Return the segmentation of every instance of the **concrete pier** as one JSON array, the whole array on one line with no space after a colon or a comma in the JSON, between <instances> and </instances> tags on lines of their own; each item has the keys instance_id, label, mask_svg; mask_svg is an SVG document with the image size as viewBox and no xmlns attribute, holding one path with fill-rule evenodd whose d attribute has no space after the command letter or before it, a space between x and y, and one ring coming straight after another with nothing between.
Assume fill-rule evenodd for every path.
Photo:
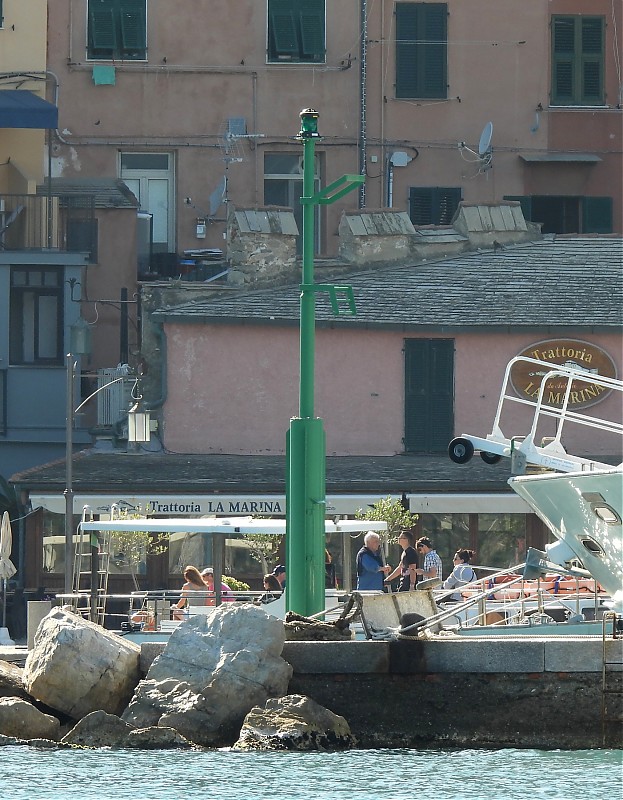
<instances>
[{"instance_id":1,"label":"concrete pier","mask_svg":"<svg viewBox=\"0 0 623 800\"><path fill-rule=\"evenodd\" d=\"M604 648L601 638L481 639L458 637L420 640L328 642L285 642L283 657L294 667L289 692L304 694L346 718L362 747L481 746L501 746L547 748L623 747L623 639L605 641L606 695L603 691ZM142 665L145 670L165 644L142 644Z\"/></svg>"}]
</instances>

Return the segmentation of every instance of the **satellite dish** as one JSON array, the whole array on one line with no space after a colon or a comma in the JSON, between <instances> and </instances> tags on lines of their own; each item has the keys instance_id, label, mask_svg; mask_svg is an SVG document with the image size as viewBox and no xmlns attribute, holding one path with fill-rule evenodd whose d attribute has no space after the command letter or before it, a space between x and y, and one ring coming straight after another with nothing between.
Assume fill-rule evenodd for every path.
<instances>
[{"instance_id":1,"label":"satellite dish","mask_svg":"<svg viewBox=\"0 0 623 800\"><path fill-rule=\"evenodd\" d=\"M478 148L478 154L482 157L488 154L491 148L491 142L493 130L493 126L492 122L488 122L484 127L480 137Z\"/></svg>"},{"instance_id":2,"label":"satellite dish","mask_svg":"<svg viewBox=\"0 0 623 800\"><path fill-rule=\"evenodd\" d=\"M209 216L211 217L215 216L224 199L226 191L226 179L224 175L223 177L214 191L210 194L209 201Z\"/></svg>"}]
</instances>

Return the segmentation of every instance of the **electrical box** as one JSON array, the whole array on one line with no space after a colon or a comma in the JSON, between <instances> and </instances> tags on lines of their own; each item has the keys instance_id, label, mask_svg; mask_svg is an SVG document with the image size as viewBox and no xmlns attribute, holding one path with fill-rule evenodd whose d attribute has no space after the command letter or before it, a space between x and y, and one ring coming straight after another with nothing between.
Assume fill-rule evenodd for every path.
<instances>
[{"instance_id":1,"label":"electrical box","mask_svg":"<svg viewBox=\"0 0 623 800\"><path fill-rule=\"evenodd\" d=\"M201 239L206 238L206 221L202 218L198 218L196 224L196 238Z\"/></svg>"}]
</instances>

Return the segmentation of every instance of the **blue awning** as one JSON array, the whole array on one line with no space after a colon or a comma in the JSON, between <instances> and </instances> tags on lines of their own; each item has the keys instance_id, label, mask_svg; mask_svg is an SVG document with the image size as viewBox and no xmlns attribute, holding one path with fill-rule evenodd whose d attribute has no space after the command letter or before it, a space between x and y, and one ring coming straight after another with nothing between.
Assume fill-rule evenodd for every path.
<instances>
[{"instance_id":1,"label":"blue awning","mask_svg":"<svg viewBox=\"0 0 623 800\"><path fill-rule=\"evenodd\" d=\"M9 128L54 129L58 127L58 110L55 105L26 90L1 90L0 95L0 129Z\"/></svg>"}]
</instances>

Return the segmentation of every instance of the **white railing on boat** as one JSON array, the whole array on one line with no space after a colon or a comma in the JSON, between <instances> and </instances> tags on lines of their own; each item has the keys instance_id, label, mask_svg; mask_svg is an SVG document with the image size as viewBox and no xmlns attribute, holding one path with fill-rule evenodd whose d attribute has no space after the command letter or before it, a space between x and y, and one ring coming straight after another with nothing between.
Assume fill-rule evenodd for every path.
<instances>
[{"instance_id":1,"label":"white railing on boat","mask_svg":"<svg viewBox=\"0 0 623 800\"><path fill-rule=\"evenodd\" d=\"M448 450L450 458L457 463L467 463L478 449L484 461L493 463L503 456L514 460L514 472L523 472L527 463L562 472L607 469L613 466L595 460L567 454L561 440L566 424L578 425L617 435L623 437L623 423L571 409L569 405L574 382L590 383L604 391L615 391L623 395L623 381L605 376L601 376L577 369L518 355L507 364L503 384L491 433L484 438L463 434L451 441ZM543 373L537 399L533 400L517 396L509 391L512 369L518 363L525 363L541 369L539 374ZM503 432L501 419L507 405L513 403L533 408L532 424L527 434L519 436L508 436ZM554 378L563 379L565 386L561 405L554 405L547 401L548 384ZM537 434L539 425L545 417L552 418L557 422L555 435L537 445Z\"/></svg>"}]
</instances>

